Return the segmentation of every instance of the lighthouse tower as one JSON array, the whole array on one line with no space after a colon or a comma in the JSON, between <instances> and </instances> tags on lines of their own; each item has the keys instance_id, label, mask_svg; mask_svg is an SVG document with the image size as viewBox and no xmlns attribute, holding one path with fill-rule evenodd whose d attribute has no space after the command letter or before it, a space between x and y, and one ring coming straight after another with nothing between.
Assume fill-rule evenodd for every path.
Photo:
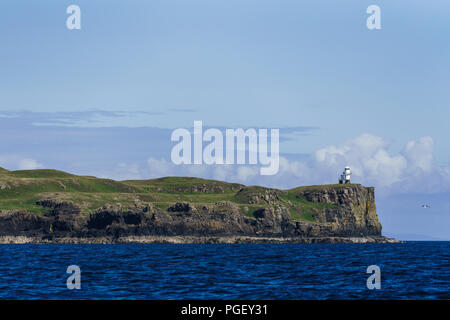
<instances>
[{"instance_id":1,"label":"lighthouse tower","mask_svg":"<svg viewBox=\"0 0 450 320\"><path fill-rule=\"evenodd\" d=\"M339 184L350 184L350 181L351 171L349 166L346 166L343 172L340 177L339 182Z\"/></svg>"}]
</instances>

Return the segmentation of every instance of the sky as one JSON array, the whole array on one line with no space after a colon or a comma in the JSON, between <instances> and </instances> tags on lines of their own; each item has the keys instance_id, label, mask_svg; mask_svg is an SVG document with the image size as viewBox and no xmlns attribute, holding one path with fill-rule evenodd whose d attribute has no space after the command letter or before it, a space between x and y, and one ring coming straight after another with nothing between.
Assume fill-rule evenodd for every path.
<instances>
[{"instance_id":1,"label":"sky","mask_svg":"<svg viewBox=\"0 0 450 320\"><path fill-rule=\"evenodd\" d=\"M448 138L450 53L450 2L441 0L431 2L410 0L387 1L377 0L318 1L258 0L181 0L139 1L135 0L59 1L4 0L0 5L0 166L10 169L54 168L75 173L120 179L141 179L172 175L188 175L282 188L311 184L334 183L345 165L352 165L353 181L376 187L377 205L384 232L405 238L450 239L450 142ZM194 120L201 120L207 128L280 128L280 171L276 176L262 177L254 166L175 166L170 160L171 134L175 128L192 128ZM381 7L381 30L370 30L366 27L367 7L373 3ZM81 30L68 30L66 8L73 3L81 7ZM424 203L432 205L429 209L421 208Z\"/></svg>"}]
</instances>

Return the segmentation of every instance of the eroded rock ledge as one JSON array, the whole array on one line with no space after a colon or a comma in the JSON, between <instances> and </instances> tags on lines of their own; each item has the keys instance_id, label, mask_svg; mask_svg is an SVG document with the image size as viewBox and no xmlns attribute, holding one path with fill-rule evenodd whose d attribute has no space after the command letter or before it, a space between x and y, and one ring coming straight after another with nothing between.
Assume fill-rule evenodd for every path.
<instances>
[{"instance_id":1,"label":"eroded rock ledge","mask_svg":"<svg viewBox=\"0 0 450 320\"><path fill-rule=\"evenodd\" d=\"M81 238L68 238L64 237L49 239L44 239L40 237L10 236L2 236L0 239L0 244L92 244L252 244L263 243L286 244L290 243L293 244L333 243L397 243L401 242L393 238L381 237L327 237L305 238L287 238L265 237L241 237L237 236L225 237L204 237L182 236L174 236L170 237L162 236L132 236L115 238L111 237Z\"/></svg>"}]
</instances>

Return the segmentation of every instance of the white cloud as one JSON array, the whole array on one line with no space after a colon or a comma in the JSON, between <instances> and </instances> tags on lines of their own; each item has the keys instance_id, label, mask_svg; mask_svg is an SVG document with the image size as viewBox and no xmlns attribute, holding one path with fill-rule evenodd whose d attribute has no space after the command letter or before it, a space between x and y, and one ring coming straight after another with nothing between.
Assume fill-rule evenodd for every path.
<instances>
[{"instance_id":1,"label":"white cloud","mask_svg":"<svg viewBox=\"0 0 450 320\"><path fill-rule=\"evenodd\" d=\"M425 137L407 143L401 152L394 154L389 153L391 142L384 138L368 134L363 134L338 145L330 145L313 152L308 160L296 161L280 157L280 168L278 174L271 176L259 176L259 166L227 165L175 165L166 160L149 158L148 162L149 166L148 173L151 177L156 177L172 175L177 176L195 176L226 181L269 186L281 188L290 188L301 185L337 183L338 176L346 165L351 166L353 172L352 179L355 183L361 183L365 185L372 185L385 192L441 192L450 188L450 169L437 166L433 161L433 138Z\"/></svg>"},{"instance_id":2,"label":"white cloud","mask_svg":"<svg viewBox=\"0 0 450 320\"><path fill-rule=\"evenodd\" d=\"M175 165L163 159L158 159L150 158L147 160L148 168L148 173L150 178L164 177L165 176L173 175Z\"/></svg>"},{"instance_id":3,"label":"white cloud","mask_svg":"<svg viewBox=\"0 0 450 320\"><path fill-rule=\"evenodd\" d=\"M237 177L242 181L247 181L258 176L260 172L259 170L260 169L253 166L252 167L248 166L242 166L237 169Z\"/></svg>"},{"instance_id":4,"label":"white cloud","mask_svg":"<svg viewBox=\"0 0 450 320\"><path fill-rule=\"evenodd\" d=\"M39 169L43 168L43 165L33 159L26 158L19 161L18 168L20 170L30 170Z\"/></svg>"},{"instance_id":5,"label":"white cloud","mask_svg":"<svg viewBox=\"0 0 450 320\"><path fill-rule=\"evenodd\" d=\"M349 140L338 146L332 145L316 151L314 155L316 160L311 165L320 171L322 171L327 168L331 168L336 172L348 164L351 167L355 178L363 179L379 186L389 186L401 180L404 171L408 166L407 159L403 156L399 154L392 156L387 151L390 145L390 142L380 137L367 134L363 134L353 139Z\"/></svg>"},{"instance_id":6,"label":"white cloud","mask_svg":"<svg viewBox=\"0 0 450 320\"><path fill-rule=\"evenodd\" d=\"M0 167L2 167L9 170L27 170L40 169L44 167L43 165L36 160L31 158L25 158L17 155L3 154L4 155L0 155Z\"/></svg>"},{"instance_id":7,"label":"white cloud","mask_svg":"<svg viewBox=\"0 0 450 320\"><path fill-rule=\"evenodd\" d=\"M432 137L426 136L428 137L423 137L416 141L411 141L407 143L404 149L403 154L410 164L410 168L422 170L424 172L429 172L432 170L433 160L433 147L434 143Z\"/></svg>"}]
</instances>

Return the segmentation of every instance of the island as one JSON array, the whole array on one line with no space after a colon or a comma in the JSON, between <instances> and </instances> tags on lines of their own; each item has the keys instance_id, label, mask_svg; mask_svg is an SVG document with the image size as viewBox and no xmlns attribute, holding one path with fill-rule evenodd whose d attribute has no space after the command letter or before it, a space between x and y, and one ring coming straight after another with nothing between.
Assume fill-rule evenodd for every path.
<instances>
[{"instance_id":1,"label":"island","mask_svg":"<svg viewBox=\"0 0 450 320\"><path fill-rule=\"evenodd\" d=\"M60 171L47 169L10 171L0 167L0 243L247 243L346 243L397 242L397 240L382 236L375 204L375 191L373 187L365 187L359 184L342 184L306 186L285 190L188 177L169 177L147 180L136 180L118 181L87 176L80 176Z\"/></svg>"}]
</instances>

